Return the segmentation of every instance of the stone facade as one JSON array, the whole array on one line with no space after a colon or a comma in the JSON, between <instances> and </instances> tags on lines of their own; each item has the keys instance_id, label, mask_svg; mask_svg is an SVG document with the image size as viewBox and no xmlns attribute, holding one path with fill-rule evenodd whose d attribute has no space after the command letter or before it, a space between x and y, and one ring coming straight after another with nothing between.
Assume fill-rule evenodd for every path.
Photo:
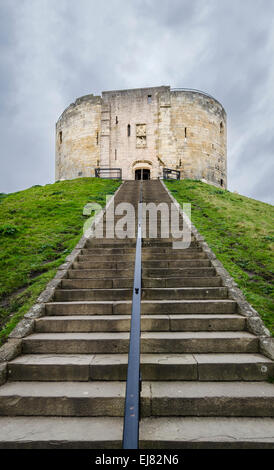
<instances>
[{"instance_id":1,"label":"stone facade","mask_svg":"<svg viewBox=\"0 0 274 470\"><path fill-rule=\"evenodd\" d=\"M227 188L226 113L221 104L210 96L202 92L182 89L174 90L167 86L160 87L103 92L101 96L88 95L78 99L65 110L56 124L56 180L94 176L96 167L121 168L123 179L134 179L136 170L148 170L152 179L162 177L164 168L181 170L181 178L201 179L221 187Z\"/></svg>"}]
</instances>

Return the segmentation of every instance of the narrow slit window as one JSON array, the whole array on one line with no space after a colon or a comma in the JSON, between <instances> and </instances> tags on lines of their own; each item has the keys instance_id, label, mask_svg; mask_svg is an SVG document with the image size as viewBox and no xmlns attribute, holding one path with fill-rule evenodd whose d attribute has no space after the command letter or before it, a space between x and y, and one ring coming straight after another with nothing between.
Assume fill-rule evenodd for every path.
<instances>
[{"instance_id":1,"label":"narrow slit window","mask_svg":"<svg viewBox=\"0 0 274 470\"><path fill-rule=\"evenodd\" d=\"M185 126L185 140L187 137L187 128Z\"/></svg>"},{"instance_id":2,"label":"narrow slit window","mask_svg":"<svg viewBox=\"0 0 274 470\"><path fill-rule=\"evenodd\" d=\"M224 125L222 121L220 124L220 133L222 134L224 131Z\"/></svg>"},{"instance_id":3,"label":"narrow slit window","mask_svg":"<svg viewBox=\"0 0 274 470\"><path fill-rule=\"evenodd\" d=\"M115 148L115 162L117 159L117 150Z\"/></svg>"},{"instance_id":4,"label":"narrow slit window","mask_svg":"<svg viewBox=\"0 0 274 470\"><path fill-rule=\"evenodd\" d=\"M99 132L97 132L96 137L96 142L98 146L99 143Z\"/></svg>"},{"instance_id":5,"label":"narrow slit window","mask_svg":"<svg viewBox=\"0 0 274 470\"><path fill-rule=\"evenodd\" d=\"M118 123L118 116L116 116L116 126Z\"/></svg>"},{"instance_id":6,"label":"narrow slit window","mask_svg":"<svg viewBox=\"0 0 274 470\"><path fill-rule=\"evenodd\" d=\"M224 184L224 182L222 178L220 181L221 186L225 185Z\"/></svg>"},{"instance_id":7,"label":"narrow slit window","mask_svg":"<svg viewBox=\"0 0 274 470\"><path fill-rule=\"evenodd\" d=\"M62 144L63 134L62 136L62 131L60 131L59 134L59 143Z\"/></svg>"},{"instance_id":8,"label":"narrow slit window","mask_svg":"<svg viewBox=\"0 0 274 470\"><path fill-rule=\"evenodd\" d=\"M131 134L131 128L130 124L128 124L127 129L127 134L129 138Z\"/></svg>"},{"instance_id":9,"label":"narrow slit window","mask_svg":"<svg viewBox=\"0 0 274 470\"><path fill-rule=\"evenodd\" d=\"M151 104L152 102L152 95L148 95L147 100L148 104Z\"/></svg>"}]
</instances>

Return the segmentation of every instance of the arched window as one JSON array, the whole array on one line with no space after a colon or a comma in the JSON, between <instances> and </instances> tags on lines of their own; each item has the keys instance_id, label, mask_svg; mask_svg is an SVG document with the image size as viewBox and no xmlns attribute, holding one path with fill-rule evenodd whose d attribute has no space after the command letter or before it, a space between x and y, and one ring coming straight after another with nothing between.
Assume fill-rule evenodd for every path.
<instances>
[{"instance_id":1,"label":"arched window","mask_svg":"<svg viewBox=\"0 0 274 470\"><path fill-rule=\"evenodd\" d=\"M127 129L127 134L129 138L131 134L131 128L130 124L128 124Z\"/></svg>"}]
</instances>

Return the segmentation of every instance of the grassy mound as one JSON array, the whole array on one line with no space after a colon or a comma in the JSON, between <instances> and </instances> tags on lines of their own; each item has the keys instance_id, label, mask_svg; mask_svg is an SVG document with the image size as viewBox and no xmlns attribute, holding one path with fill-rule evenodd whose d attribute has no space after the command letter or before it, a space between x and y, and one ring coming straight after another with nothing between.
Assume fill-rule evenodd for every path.
<instances>
[{"instance_id":1,"label":"grassy mound","mask_svg":"<svg viewBox=\"0 0 274 470\"><path fill-rule=\"evenodd\" d=\"M273 288L273 278L274 258L273 254L274 242L274 231L273 227L274 207L268 204L217 188L198 181L185 180L181 181L169 181L165 183L181 206L184 202L192 204L192 221L201 234L205 237L207 243L244 293L248 301L258 312L273 335L274 331Z\"/></svg>"},{"instance_id":2,"label":"grassy mound","mask_svg":"<svg viewBox=\"0 0 274 470\"><path fill-rule=\"evenodd\" d=\"M0 336L0 344L5 340L7 336L33 304L46 285L54 276L59 265L63 263L66 257L72 250L82 236L83 223L86 219L82 214L84 205L93 201L105 206L105 195L114 193L120 184L118 181L89 178L82 178L69 181L58 182L41 187L36 186L26 190L6 195L0 193Z\"/></svg>"}]
</instances>

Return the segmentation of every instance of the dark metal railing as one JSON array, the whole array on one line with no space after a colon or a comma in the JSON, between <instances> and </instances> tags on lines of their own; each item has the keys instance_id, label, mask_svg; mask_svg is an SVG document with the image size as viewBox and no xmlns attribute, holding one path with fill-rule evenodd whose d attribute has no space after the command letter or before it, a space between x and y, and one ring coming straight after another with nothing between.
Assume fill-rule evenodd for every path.
<instances>
[{"instance_id":1,"label":"dark metal railing","mask_svg":"<svg viewBox=\"0 0 274 470\"><path fill-rule=\"evenodd\" d=\"M112 179L122 179L122 169L120 168L96 168L95 171L95 177L99 178Z\"/></svg>"},{"instance_id":2,"label":"dark metal railing","mask_svg":"<svg viewBox=\"0 0 274 470\"><path fill-rule=\"evenodd\" d=\"M167 180L173 179L178 180L180 180L180 171L178 170L176 170L164 168L163 171L163 178Z\"/></svg>"},{"instance_id":3,"label":"dark metal railing","mask_svg":"<svg viewBox=\"0 0 274 470\"><path fill-rule=\"evenodd\" d=\"M213 99L216 100L213 96L206 92L200 90L188 88L171 88L170 92L192 92L201 94Z\"/></svg>"},{"instance_id":4,"label":"dark metal railing","mask_svg":"<svg viewBox=\"0 0 274 470\"><path fill-rule=\"evenodd\" d=\"M135 265L133 290L131 323L129 349L125 405L123 439L123 449L138 449L139 445L139 431L140 409L141 378L140 369L140 347L141 325L141 298L142 288L141 284L142 278L142 184L142 180L141 183L138 210L138 229L136 243Z\"/></svg>"}]
</instances>

